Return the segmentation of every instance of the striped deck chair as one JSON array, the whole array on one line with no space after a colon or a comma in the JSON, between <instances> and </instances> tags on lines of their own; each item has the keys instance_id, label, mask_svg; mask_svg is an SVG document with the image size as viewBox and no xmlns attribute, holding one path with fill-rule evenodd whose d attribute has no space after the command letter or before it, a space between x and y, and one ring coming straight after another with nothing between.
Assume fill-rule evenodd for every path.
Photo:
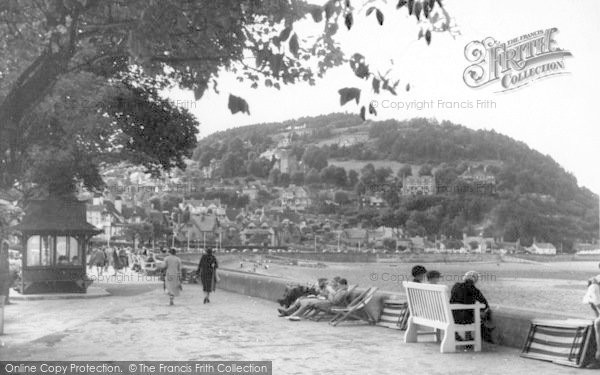
<instances>
[{"instance_id":1,"label":"striped deck chair","mask_svg":"<svg viewBox=\"0 0 600 375\"><path fill-rule=\"evenodd\" d=\"M375 324L375 319L365 309L366 305L370 302L378 288L376 287L370 287L353 300L347 307L341 308L332 308L331 311L337 314L329 322L333 327L344 321L350 319L354 319L366 321L370 324Z\"/></svg>"},{"instance_id":2,"label":"striped deck chair","mask_svg":"<svg viewBox=\"0 0 600 375\"><path fill-rule=\"evenodd\" d=\"M406 330L408 319L410 314L407 302L391 299L387 299L383 301L383 308L377 325L389 328L401 330Z\"/></svg>"},{"instance_id":3,"label":"striped deck chair","mask_svg":"<svg viewBox=\"0 0 600 375\"><path fill-rule=\"evenodd\" d=\"M559 364L575 367L583 367L593 361L594 351L591 350L594 343L594 334L591 320L570 319L566 320L532 320L528 336L524 345L521 356L524 357L548 361Z\"/></svg>"},{"instance_id":4,"label":"striped deck chair","mask_svg":"<svg viewBox=\"0 0 600 375\"><path fill-rule=\"evenodd\" d=\"M308 318L315 321L320 321L323 319L332 319L336 314L330 309L334 308L338 308L348 306L353 300L352 296L352 292L359 286L356 284L352 285L348 288L348 294L345 303L342 305L333 306L328 309L323 309L317 308L308 312L307 315Z\"/></svg>"}]
</instances>

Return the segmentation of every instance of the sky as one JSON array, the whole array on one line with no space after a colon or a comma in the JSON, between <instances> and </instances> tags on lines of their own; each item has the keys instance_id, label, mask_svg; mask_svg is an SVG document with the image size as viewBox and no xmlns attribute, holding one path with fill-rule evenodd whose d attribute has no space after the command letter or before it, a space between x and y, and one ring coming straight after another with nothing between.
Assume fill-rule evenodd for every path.
<instances>
[{"instance_id":1,"label":"sky","mask_svg":"<svg viewBox=\"0 0 600 375\"><path fill-rule=\"evenodd\" d=\"M399 120L420 117L448 120L472 129L492 129L527 144L532 148L550 156L576 177L578 183L600 194L600 175L597 170L600 145L597 94L600 78L600 1L592 0L472 0L445 0L444 4L456 22L460 35L452 36L448 33L434 33L431 45L417 39L419 27L415 18L393 10L396 0L381 6L385 15L384 25L380 27L374 16L364 17L365 7L354 18L355 23L351 31L341 28L337 38L348 57L357 51L365 56L369 65L383 72L391 68L391 75L400 79L400 87L410 84L410 91L401 90L397 95L373 95L368 89L370 85L354 76L349 67L345 66L332 70L314 86L303 84L285 86L280 90L269 88L251 89L248 83L238 83L232 73L221 72L219 79L220 94L209 91L197 102L191 92L174 89L166 94L177 104L190 110L200 121L200 137L232 127L264 122L273 122L335 112L358 113L360 107L353 102L340 107L338 90L343 87L358 87L363 89L361 106L374 100L379 114L374 120L394 118ZM566 74L558 75L539 80L517 90L501 92L498 84L477 88L468 87L463 80L463 72L471 64L465 57L465 46L472 41L480 41L488 37L504 42L536 31L555 27L559 31L553 35L557 46L573 54L564 60ZM232 115L226 107L229 93L246 98L252 115L240 114ZM318 33L321 27L309 19L295 27L301 37ZM420 102L431 103L419 110L414 106ZM351 3L360 10L360 0ZM488 104L477 108L478 101ZM382 1L373 1L371 5L382 4Z\"/></svg>"}]
</instances>

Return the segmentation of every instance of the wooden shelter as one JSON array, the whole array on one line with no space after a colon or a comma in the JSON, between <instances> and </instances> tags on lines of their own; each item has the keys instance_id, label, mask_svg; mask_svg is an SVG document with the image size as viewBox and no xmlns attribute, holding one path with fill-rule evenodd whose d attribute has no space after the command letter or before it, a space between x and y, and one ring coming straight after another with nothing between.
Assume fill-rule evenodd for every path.
<instances>
[{"instance_id":1,"label":"wooden shelter","mask_svg":"<svg viewBox=\"0 0 600 375\"><path fill-rule=\"evenodd\" d=\"M91 281L86 274L86 256L88 244L91 237L101 231L86 221L86 203L75 200L67 200L51 199L30 201L25 210L25 214L20 224L13 228L21 233L23 253L22 277L19 283L18 288L22 294L51 293L85 293Z\"/></svg>"}]
</instances>

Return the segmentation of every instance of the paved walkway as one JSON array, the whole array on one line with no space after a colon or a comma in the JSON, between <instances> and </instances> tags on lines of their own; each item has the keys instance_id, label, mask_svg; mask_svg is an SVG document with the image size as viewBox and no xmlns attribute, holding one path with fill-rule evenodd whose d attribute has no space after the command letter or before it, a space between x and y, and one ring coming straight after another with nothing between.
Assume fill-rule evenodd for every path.
<instances>
[{"instance_id":1,"label":"paved walkway","mask_svg":"<svg viewBox=\"0 0 600 375\"><path fill-rule=\"evenodd\" d=\"M17 301L5 308L5 335L0 337L0 359L9 360L273 360L273 374L418 374L581 374L591 372L518 357L520 351L504 347L486 346L483 353L470 353L440 354L438 345L433 343L406 344L402 343L403 333L395 330L352 323L331 327L325 322L292 322L276 316L276 303L218 290L209 304L203 305L201 289L198 285L184 285L184 291L172 307L167 305L168 299L163 293L161 284L154 282L149 291L137 288L133 294L123 292L111 297L75 300ZM131 285L114 285L109 288L126 289Z\"/></svg>"}]
</instances>

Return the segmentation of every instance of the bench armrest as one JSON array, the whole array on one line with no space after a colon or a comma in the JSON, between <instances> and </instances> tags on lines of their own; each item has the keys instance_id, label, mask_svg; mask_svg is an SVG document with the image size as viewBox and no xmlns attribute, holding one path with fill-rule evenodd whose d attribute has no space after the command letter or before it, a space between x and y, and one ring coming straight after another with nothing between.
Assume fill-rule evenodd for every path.
<instances>
[{"instance_id":1,"label":"bench armrest","mask_svg":"<svg viewBox=\"0 0 600 375\"><path fill-rule=\"evenodd\" d=\"M481 309L485 308L485 305L478 302L474 304L459 304L455 303L449 304L451 310L472 310Z\"/></svg>"}]
</instances>

